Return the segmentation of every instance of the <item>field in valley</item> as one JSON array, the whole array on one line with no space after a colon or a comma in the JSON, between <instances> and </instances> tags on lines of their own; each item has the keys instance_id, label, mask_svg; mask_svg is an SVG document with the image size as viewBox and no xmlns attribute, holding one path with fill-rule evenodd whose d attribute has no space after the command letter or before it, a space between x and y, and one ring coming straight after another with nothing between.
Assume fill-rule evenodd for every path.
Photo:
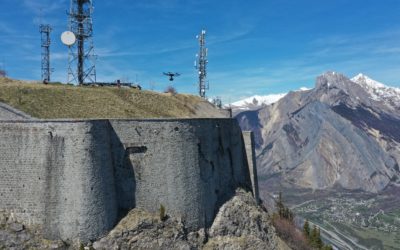
<instances>
[{"instance_id":1,"label":"field in valley","mask_svg":"<svg viewBox=\"0 0 400 250\"><path fill-rule=\"evenodd\" d=\"M338 189L327 191L315 191L307 189L298 189L287 184L282 184L277 177L262 181L261 186L261 193L265 196L264 200L270 200L271 194L276 196L281 190L285 203L289 205L301 222L306 219L321 228L321 234L326 242L334 245L339 249L389 249L391 250L400 249L400 199L399 195L400 191L400 187L390 187L379 194L374 194L362 192Z\"/></svg>"}]
</instances>

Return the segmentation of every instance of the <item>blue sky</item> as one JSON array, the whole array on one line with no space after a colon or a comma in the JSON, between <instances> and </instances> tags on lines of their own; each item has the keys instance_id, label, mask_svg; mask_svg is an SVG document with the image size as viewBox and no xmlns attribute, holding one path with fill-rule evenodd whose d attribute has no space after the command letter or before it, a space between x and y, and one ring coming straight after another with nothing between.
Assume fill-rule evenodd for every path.
<instances>
[{"instance_id":1,"label":"blue sky","mask_svg":"<svg viewBox=\"0 0 400 250\"><path fill-rule=\"evenodd\" d=\"M102 81L111 81L118 79L138 80L144 88L153 88L161 92L170 82L162 75L162 71L176 71L182 74L173 83L179 92L197 94L197 73L193 66L198 45L195 35L204 27L207 31L207 45L209 49L208 79L211 85L207 96L222 96L224 104L256 94L280 93L298 89L303 86L313 87L316 76L328 70L340 72L351 77L361 72L388 85L400 87L400 0L254 0L250 1L236 0L115 0L111 1L95 0L94 27L95 50L98 55L97 68L97 80ZM60 35L67 27L67 11L70 0L1 0L0 31L0 67L4 67L12 78L35 80L40 79L40 35L38 31L38 23L48 23L53 26L51 54L54 80L65 82L67 75L67 48L60 43Z\"/></svg>"}]
</instances>

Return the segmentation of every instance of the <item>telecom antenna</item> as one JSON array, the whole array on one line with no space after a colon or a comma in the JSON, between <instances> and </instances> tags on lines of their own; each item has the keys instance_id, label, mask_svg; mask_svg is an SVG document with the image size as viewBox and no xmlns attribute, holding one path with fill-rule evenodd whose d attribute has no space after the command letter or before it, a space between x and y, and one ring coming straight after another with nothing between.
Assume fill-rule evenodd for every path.
<instances>
[{"instance_id":1,"label":"telecom antenna","mask_svg":"<svg viewBox=\"0 0 400 250\"><path fill-rule=\"evenodd\" d=\"M80 85L96 83L96 74L95 63L96 57L94 53L93 36L93 0L71 0L69 15L69 19L68 30L62 34L62 42L69 47L68 68L68 83L76 83Z\"/></svg>"},{"instance_id":2,"label":"telecom antenna","mask_svg":"<svg viewBox=\"0 0 400 250\"><path fill-rule=\"evenodd\" d=\"M42 24L41 26L40 24L41 42L41 49L42 47L41 56L41 78L44 84L45 83L49 83L51 79L51 73L52 69L50 67L50 43L51 45L50 34L53 28L49 25L46 25Z\"/></svg>"},{"instance_id":3,"label":"telecom antenna","mask_svg":"<svg viewBox=\"0 0 400 250\"><path fill-rule=\"evenodd\" d=\"M200 34L195 38L198 38L200 46L199 54L196 55L197 59L195 62L195 67L198 71L199 79L199 84L198 82L199 88L199 93L200 97L205 98L206 98L206 92L209 88L209 87L206 81L206 77L207 75L206 70L206 66L208 62L207 57L208 53L208 49L205 46L205 40L206 30L203 29Z\"/></svg>"}]
</instances>

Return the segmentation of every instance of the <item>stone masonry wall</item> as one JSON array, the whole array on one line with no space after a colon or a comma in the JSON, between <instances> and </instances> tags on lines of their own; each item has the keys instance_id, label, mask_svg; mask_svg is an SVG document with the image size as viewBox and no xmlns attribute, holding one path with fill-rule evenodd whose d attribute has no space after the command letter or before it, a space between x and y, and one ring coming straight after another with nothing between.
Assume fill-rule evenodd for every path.
<instances>
[{"instance_id":1,"label":"stone masonry wall","mask_svg":"<svg viewBox=\"0 0 400 250\"><path fill-rule=\"evenodd\" d=\"M8 105L4 103L0 102L0 120L18 120L33 119L32 117L27 114Z\"/></svg>"},{"instance_id":2,"label":"stone masonry wall","mask_svg":"<svg viewBox=\"0 0 400 250\"><path fill-rule=\"evenodd\" d=\"M117 218L116 201L113 174L111 158L111 153L107 148L109 141L109 123L92 121L90 122L0 122L0 210L10 213L18 220L26 224L36 224L43 225L48 237L53 238L71 239L79 237L85 240L94 239L100 234L106 233L116 222Z\"/></svg>"},{"instance_id":3,"label":"stone masonry wall","mask_svg":"<svg viewBox=\"0 0 400 250\"><path fill-rule=\"evenodd\" d=\"M250 179L251 179L253 195L258 205L260 202L259 192L258 179L256 163L255 143L254 134L254 133L250 131L244 131L243 133L243 137L246 151L247 161L249 169Z\"/></svg>"},{"instance_id":4,"label":"stone masonry wall","mask_svg":"<svg viewBox=\"0 0 400 250\"><path fill-rule=\"evenodd\" d=\"M168 214L182 217L191 230L210 225L219 207L233 195L237 187L252 188L240 129L236 121L231 119L184 119L182 120L113 120L83 121L0 121L0 212L7 212L23 223L42 225L50 238L60 238L64 240L77 238L86 241L97 238L108 232L127 211L134 207L140 207L152 211L158 211L161 204L165 206Z\"/></svg>"},{"instance_id":5,"label":"stone masonry wall","mask_svg":"<svg viewBox=\"0 0 400 250\"><path fill-rule=\"evenodd\" d=\"M115 157L116 161L116 181L120 205L126 209L138 207L155 212L159 210L161 204L166 207L167 214L183 217L190 229L197 229L211 224L219 207L233 195L237 187L244 187L251 188L251 185L240 128L234 120L228 119L211 119L189 120L123 121L110 121L126 152L119 150L120 155ZM123 160L123 156L128 158Z\"/></svg>"}]
</instances>

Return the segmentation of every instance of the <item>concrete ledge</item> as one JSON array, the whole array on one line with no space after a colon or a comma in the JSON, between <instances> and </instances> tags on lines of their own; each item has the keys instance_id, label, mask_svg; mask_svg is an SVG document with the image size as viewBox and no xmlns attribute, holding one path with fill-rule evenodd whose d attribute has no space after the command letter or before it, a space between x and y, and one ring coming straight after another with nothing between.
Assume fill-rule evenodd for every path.
<instances>
[{"instance_id":1,"label":"concrete ledge","mask_svg":"<svg viewBox=\"0 0 400 250\"><path fill-rule=\"evenodd\" d=\"M0 121L3 120L17 120L34 119L34 118L27 114L8 105L4 103L0 102Z\"/></svg>"}]
</instances>

